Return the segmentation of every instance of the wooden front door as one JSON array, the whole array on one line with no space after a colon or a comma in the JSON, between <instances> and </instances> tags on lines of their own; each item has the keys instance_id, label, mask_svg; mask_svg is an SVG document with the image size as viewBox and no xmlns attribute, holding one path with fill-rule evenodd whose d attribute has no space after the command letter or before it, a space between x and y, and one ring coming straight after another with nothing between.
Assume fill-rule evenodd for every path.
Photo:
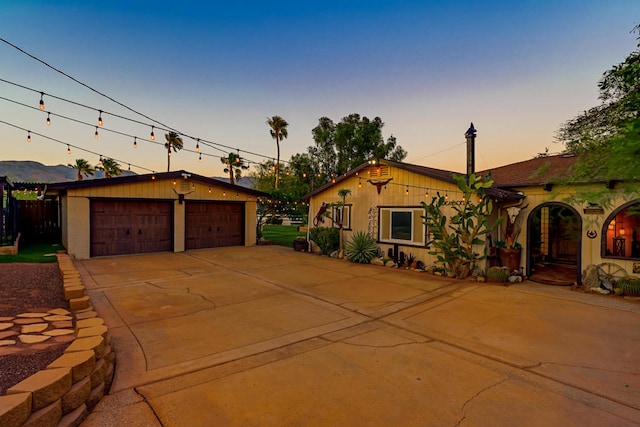
<instances>
[{"instance_id":1,"label":"wooden front door","mask_svg":"<svg viewBox=\"0 0 640 427\"><path fill-rule=\"evenodd\" d=\"M244 227L245 223L244 212L244 203L221 203L199 202L186 202L185 246L186 250L194 249L244 245Z\"/></svg>"},{"instance_id":2,"label":"wooden front door","mask_svg":"<svg viewBox=\"0 0 640 427\"><path fill-rule=\"evenodd\" d=\"M173 247L173 226L173 211L171 202L151 201L107 200L91 200L91 256L115 255L171 251Z\"/></svg>"}]
</instances>

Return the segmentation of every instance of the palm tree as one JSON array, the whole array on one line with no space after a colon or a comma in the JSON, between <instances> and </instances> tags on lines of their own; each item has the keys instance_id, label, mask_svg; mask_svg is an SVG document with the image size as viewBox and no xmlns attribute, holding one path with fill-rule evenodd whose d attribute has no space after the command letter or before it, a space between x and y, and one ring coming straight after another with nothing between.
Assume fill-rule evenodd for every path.
<instances>
[{"instance_id":1,"label":"palm tree","mask_svg":"<svg viewBox=\"0 0 640 427\"><path fill-rule=\"evenodd\" d=\"M94 174L94 167L90 165L88 161L84 159L76 159L75 164L68 164L68 166L77 170L77 180L79 181L83 180L83 176L89 176Z\"/></svg>"},{"instance_id":2,"label":"palm tree","mask_svg":"<svg viewBox=\"0 0 640 427\"><path fill-rule=\"evenodd\" d=\"M103 171L105 175L105 178L111 178L112 176L116 176L121 175L122 171L119 164L114 159L110 158L104 158L102 161L102 165L98 165L95 169Z\"/></svg>"},{"instance_id":3,"label":"palm tree","mask_svg":"<svg viewBox=\"0 0 640 427\"><path fill-rule=\"evenodd\" d=\"M288 123L281 116L276 115L266 121L266 123L270 126L270 133L272 138L276 140L277 148L277 159L275 171L276 173L275 185L275 189L278 189L279 175L280 144L279 144L282 139L288 137L288 133L287 129Z\"/></svg>"},{"instance_id":4,"label":"palm tree","mask_svg":"<svg viewBox=\"0 0 640 427\"><path fill-rule=\"evenodd\" d=\"M221 163L226 165L224 172L229 174L229 182L233 185L235 181L233 179L238 180L241 178L242 170L249 169L249 166L245 164L244 160L237 154L233 153L229 153L229 155L225 157L220 157Z\"/></svg>"},{"instance_id":5,"label":"palm tree","mask_svg":"<svg viewBox=\"0 0 640 427\"><path fill-rule=\"evenodd\" d=\"M170 170L170 163L171 151L177 152L183 148L183 142L180 136L175 132L171 131L167 134L165 134L166 143L165 144L165 148L167 149L168 163L167 172L171 171Z\"/></svg>"}]
</instances>

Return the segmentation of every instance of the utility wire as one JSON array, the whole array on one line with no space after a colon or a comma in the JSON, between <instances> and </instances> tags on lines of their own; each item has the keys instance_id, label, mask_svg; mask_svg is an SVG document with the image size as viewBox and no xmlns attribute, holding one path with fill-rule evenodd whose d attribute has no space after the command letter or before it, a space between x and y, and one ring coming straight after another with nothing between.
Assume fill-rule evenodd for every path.
<instances>
[{"instance_id":1,"label":"utility wire","mask_svg":"<svg viewBox=\"0 0 640 427\"><path fill-rule=\"evenodd\" d=\"M274 156L266 156L262 154L247 151L206 140L201 138L197 138L177 130L130 107L99 91L53 66L3 38L0 38L0 41L12 47L27 56L77 83L95 93L134 113L147 119L156 124L160 125L159 129L165 131L172 131L190 139L218 146L237 151L239 151L266 159L270 159ZM106 111L84 105L52 95L47 93L48 96L78 105L87 108L127 120L148 126L150 125L112 113L107 113ZM38 93L44 94L44 92L13 83L3 79L0 80ZM289 163L288 161L281 160L282 163Z\"/></svg>"}]
</instances>

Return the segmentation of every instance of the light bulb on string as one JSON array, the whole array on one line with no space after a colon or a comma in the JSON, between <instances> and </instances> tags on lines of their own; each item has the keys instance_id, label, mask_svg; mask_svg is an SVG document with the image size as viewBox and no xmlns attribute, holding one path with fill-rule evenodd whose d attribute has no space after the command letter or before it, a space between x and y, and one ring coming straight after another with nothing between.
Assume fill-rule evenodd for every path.
<instances>
[{"instance_id":1,"label":"light bulb on string","mask_svg":"<svg viewBox=\"0 0 640 427\"><path fill-rule=\"evenodd\" d=\"M137 147L137 137L134 136L133 148L136 149Z\"/></svg>"},{"instance_id":2,"label":"light bulb on string","mask_svg":"<svg viewBox=\"0 0 640 427\"><path fill-rule=\"evenodd\" d=\"M99 110L99 114L98 123L97 121L98 125L99 126L103 126L103 120L101 116L102 110Z\"/></svg>"},{"instance_id":3,"label":"light bulb on string","mask_svg":"<svg viewBox=\"0 0 640 427\"><path fill-rule=\"evenodd\" d=\"M31 138L30 131L28 131L27 140L28 143L30 143L32 139Z\"/></svg>"},{"instance_id":4,"label":"light bulb on string","mask_svg":"<svg viewBox=\"0 0 640 427\"><path fill-rule=\"evenodd\" d=\"M198 160L200 164L202 161L202 157L200 152Z\"/></svg>"},{"instance_id":5,"label":"light bulb on string","mask_svg":"<svg viewBox=\"0 0 640 427\"><path fill-rule=\"evenodd\" d=\"M200 153L200 148L199 143L200 139L197 139L197 141L195 149L196 153Z\"/></svg>"},{"instance_id":6,"label":"light bulb on string","mask_svg":"<svg viewBox=\"0 0 640 427\"><path fill-rule=\"evenodd\" d=\"M237 152L236 163L240 163L241 161L239 150Z\"/></svg>"},{"instance_id":7,"label":"light bulb on string","mask_svg":"<svg viewBox=\"0 0 640 427\"><path fill-rule=\"evenodd\" d=\"M307 176L306 172L303 172L303 178L306 178Z\"/></svg>"},{"instance_id":8,"label":"light bulb on string","mask_svg":"<svg viewBox=\"0 0 640 427\"><path fill-rule=\"evenodd\" d=\"M70 148L69 144L67 144L68 150L67 148L67 153L69 156L72 152Z\"/></svg>"},{"instance_id":9,"label":"light bulb on string","mask_svg":"<svg viewBox=\"0 0 640 427\"><path fill-rule=\"evenodd\" d=\"M51 125L50 115L49 111L47 114L49 115L47 115L46 124L47 126Z\"/></svg>"},{"instance_id":10,"label":"light bulb on string","mask_svg":"<svg viewBox=\"0 0 640 427\"><path fill-rule=\"evenodd\" d=\"M154 127L155 126L151 126L150 140L155 140Z\"/></svg>"},{"instance_id":11,"label":"light bulb on string","mask_svg":"<svg viewBox=\"0 0 640 427\"><path fill-rule=\"evenodd\" d=\"M448 195L448 189L445 194L445 200L448 200L449 196Z\"/></svg>"},{"instance_id":12,"label":"light bulb on string","mask_svg":"<svg viewBox=\"0 0 640 427\"><path fill-rule=\"evenodd\" d=\"M131 165L129 163L128 165L128 171L132 170L131 169Z\"/></svg>"},{"instance_id":13,"label":"light bulb on string","mask_svg":"<svg viewBox=\"0 0 640 427\"><path fill-rule=\"evenodd\" d=\"M409 193L409 187L407 186L406 188L405 195L407 195L408 197Z\"/></svg>"},{"instance_id":14,"label":"light bulb on string","mask_svg":"<svg viewBox=\"0 0 640 427\"><path fill-rule=\"evenodd\" d=\"M97 139L99 138L98 128L96 125L95 130L94 136L96 140Z\"/></svg>"},{"instance_id":15,"label":"light bulb on string","mask_svg":"<svg viewBox=\"0 0 640 427\"><path fill-rule=\"evenodd\" d=\"M98 162L98 165L102 165L103 164L103 160L101 154Z\"/></svg>"},{"instance_id":16,"label":"light bulb on string","mask_svg":"<svg viewBox=\"0 0 640 427\"><path fill-rule=\"evenodd\" d=\"M425 198L428 198L429 196L429 191L428 187L425 191Z\"/></svg>"},{"instance_id":17,"label":"light bulb on string","mask_svg":"<svg viewBox=\"0 0 640 427\"><path fill-rule=\"evenodd\" d=\"M41 93L41 97L39 103L39 108L40 110L44 110L45 109L45 105L43 100L44 92L39 92Z\"/></svg>"}]
</instances>

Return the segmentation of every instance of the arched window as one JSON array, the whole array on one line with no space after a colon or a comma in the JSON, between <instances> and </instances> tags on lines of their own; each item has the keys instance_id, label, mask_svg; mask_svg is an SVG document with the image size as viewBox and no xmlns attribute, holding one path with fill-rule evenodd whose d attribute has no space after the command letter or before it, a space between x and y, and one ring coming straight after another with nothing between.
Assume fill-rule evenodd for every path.
<instances>
[{"instance_id":1,"label":"arched window","mask_svg":"<svg viewBox=\"0 0 640 427\"><path fill-rule=\"evenodd\" d=\"M640 202L636 200L622 206L612 213L605 222L602 234L603 238L602 256L605 257L635 259L640 259Z\"/></svg>"}]
</instances>

